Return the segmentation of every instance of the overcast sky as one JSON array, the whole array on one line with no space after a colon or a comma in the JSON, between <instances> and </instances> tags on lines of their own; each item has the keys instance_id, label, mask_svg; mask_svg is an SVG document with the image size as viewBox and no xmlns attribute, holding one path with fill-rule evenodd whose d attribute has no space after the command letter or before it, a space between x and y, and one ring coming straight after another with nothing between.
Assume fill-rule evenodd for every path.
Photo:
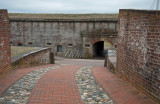
<instances>
[{"instance_id":1,"label":"overcast sky","mask_svg":"<svg viewBox=\"0 0 160 104\"><path fill-rule=\"evenodd\" d=\"M118 13L119 9L150 9L152 4L153 0L0 0L0 8L3 9L8 9L8 12L11 13L73 13L71 14L78 13Z\"/></svg>"}]
</instances>

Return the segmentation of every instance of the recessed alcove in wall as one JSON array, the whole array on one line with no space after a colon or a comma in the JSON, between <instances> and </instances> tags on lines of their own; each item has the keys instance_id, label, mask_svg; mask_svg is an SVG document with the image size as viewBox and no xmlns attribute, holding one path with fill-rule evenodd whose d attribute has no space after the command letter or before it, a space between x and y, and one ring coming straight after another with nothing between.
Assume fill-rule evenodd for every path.
<instances>
[{"instance_id":1,"label":"recessed alcove in wall","mask_svg":"<svg viewBox=\"0 0 160 104\"><path fill-rule=\"evenodd\" d=\"M73 44L69 43L68 46L69 47L73 47Z\"/></svg>"},{"instance_id":2,"label":"recessed alcove in wall","mask_svg":"<svg viewBox=\"0 0 160 104\"><path fill-rule=\"evenodd\" d=\"M49 42L45 44L48 46L51 46L53 44Z\"/></svg>"},{"instance_id":3,"label":"recessed alcove in wall","mask_svg":"<svg viewBox=\"0 0 160 104\"><path fill-rule=\"evenodd\" d=\"M33 45L33 42L28 42L28 45Z\"/></svg>"},{"instance_id":4,"label":"recessed alcove in wall","mask_svg":"<svg viewBox=\"0 0 160 104\"><path fill-rule=\"evenodd\" d=\"M88 48L90 47L90 44L85 44L85 47Z\"/></svg>"},{"instance_id":5,"label":"recessed alcove in wall","mask_svg":"<svg viewBox=\"0 0 160 104\"><path fill-rule=\"evenodd\" d=\"M57 52L62 52L62 46L61 45L57 45Z\"/></svg>"},{"instance_id":6,"label":"recessed alcove in wall","mask_svg":"<svg viewBox=\"0 0 160 104\"><path fill-rule=\"evenodd\" d=\"M16 44L19 46L23 46L23 44L21 43Z\"/></svg>"}]
</instances>

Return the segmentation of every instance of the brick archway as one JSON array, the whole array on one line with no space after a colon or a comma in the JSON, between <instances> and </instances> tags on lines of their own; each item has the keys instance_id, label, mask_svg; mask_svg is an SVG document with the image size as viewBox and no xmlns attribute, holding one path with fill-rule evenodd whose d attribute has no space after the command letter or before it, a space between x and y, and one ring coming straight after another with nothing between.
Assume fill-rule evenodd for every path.
<instances>
[{"instance_id":1,"label":"brick archway","mask_svg":"<svg viewBox=\"0 0 160 104\"><path fill-rule=\"evenodd\" d=\"M88 57L89 58L93 58L95 54L94 52L96 52L94 50L98 48L95 48L95 46L100 45L99 47L101 47L101 45L97 42L99 42L103 41L104 43L107 42L110 44L111 44L111 49L115 47L113 46L116 45L116 37L99 37L101 36L97 37L99 36L95 37L91 37L88 36L84 37L83 38L83 48L85 51L86 53L87 51ZM86 44L89 44L90 46L91 47L86 47ZM102 51L105 53L105 50ZM97 43L97 45L93 45L96 44ZM106 48L105 46L104 48ZM104 47L104 44L103 45Z\"/></svg>"},{"instance_id":2,"label":"brick archway","mask_svg":"<svg viewBox=\"0 0 160 104\"><path fill-rule=\"evenodd\" d=\"M112 46L114 45L112 41L107 39L96 39L95 41L94 39L91 43L92 45L96 43L97 42L102 41L110 43Z\"/></svg>"},{"instance_id":3,"label":"brick archway","mask_svg":"<svg viewBox=\"0 0 160 104\"><path fill-rule=\"evenodd\" d=\"M105 42L107 42L112 45L112 48L114 44L113 41L105 38L97 38L99 39L95 39L91 41L92 46L91 50L92 52L91 53L92 57L91 55L92 59L94 57L102 57L100 58L104 57L107 52L107 50L105 50L104 45Z\"/></svg>"}]
</instances>

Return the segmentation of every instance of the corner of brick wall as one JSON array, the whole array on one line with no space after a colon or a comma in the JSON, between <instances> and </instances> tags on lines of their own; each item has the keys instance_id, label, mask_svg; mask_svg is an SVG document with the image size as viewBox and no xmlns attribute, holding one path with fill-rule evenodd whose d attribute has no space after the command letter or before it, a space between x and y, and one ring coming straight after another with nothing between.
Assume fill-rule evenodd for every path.
<instances>
[{"instance_id":1,"label":"corner of brick wall","mask_svg":"<svg viewBox=\"0 0 160 104\"><path fill-rule=\"evenodd\" d=\"M119 28L118 39L117 56L117 60L116 73L121 77L136 87L152 97L156 100L160 102L160 50L160 11L156 11L138 10L128 10L122 9L124 10L120 10L119 17Z\"/></svg>"},{"instance_id":2,"label":"corner of brick wall","mask_svg":"<svg viewBox=\"0 0 160 104\"><path fill-rule=\"evenodd\" d=\"M7 69L11 63L11 58L10 43L10 39L9 24L9 19L7 10L3 9L0 9L0 73L4 71L6 69L7 71Z\"/></svg>"}]
</instances>

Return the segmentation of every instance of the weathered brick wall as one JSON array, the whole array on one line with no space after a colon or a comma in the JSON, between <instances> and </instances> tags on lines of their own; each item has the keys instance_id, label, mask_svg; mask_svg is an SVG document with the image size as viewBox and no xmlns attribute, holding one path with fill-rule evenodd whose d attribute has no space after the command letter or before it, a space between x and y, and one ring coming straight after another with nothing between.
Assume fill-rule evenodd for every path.
<instances>
[{"instance_id":1,"label":"weathered brick wall","mask_svg":"<svg viewBox=\"0 0 160 104\"><path fill-rule=\"evenodd\" d=\"M147 93L151 96L160 101L160 11L156 11L136 10L120 10L119 17L119 31L118 38L117 59L117 64L116 68L117 72L118 75L128 81L139 89Z\"/></svg>"},{"instance_id":2,"label":"weathered brick wall","mask_svg":"<svg viewBox=\"0 0 160 104\"><path fill-rule=\"evenodd\" d=\"M60 45L62 46L62 50L63 52L65 48L68 49L81 50L83 49L83 42L84 42L84 44L90 44L89 41L85 42L85 41L83 41L83 35L82 37L81 33L85 32L91 32L94 30L105 29L109 29L115 31L116 31L117 24L117 20L101 21L85 21L81 20L77 21L66 21L68 20L62 21L64 20L43 21L29 20L31 21L19 20L12 20L10 21L11 41L13 45L16 45L32 46L47 47L52 47L53 52L57 53L57 46ZM71 46L68 45L70 44Z\"/></svg>"},{"instance_id":3,"label":"weathered brick wall","mask_svg":"<svg viewBox=\"0 0 160 104\"><path fill-rule=\"evenodd\" d=\"M54 64L54 55L51 55L51 48L46 48L38 50L37 50L33 52L29 53L25 55L22 56L24 57L21 57L17 60L13 62L12 61L11 69L14 69L27 67L39 65L48 64Z\"/></svg>"},{"instance_id":4,"label":"weathered brick wall","mask_svg":"<svg viewBox=\"0 0 160 104\"><path fill-rule=\"evenodd\" d=\"M9 20L7 10L4 10L0 9L0 73L4 71L4 69L5 69L10 65L11 61L11 60L10 53L11 55L10 48L10 40L9 25Z\"/></svg>"}]
</instances>

